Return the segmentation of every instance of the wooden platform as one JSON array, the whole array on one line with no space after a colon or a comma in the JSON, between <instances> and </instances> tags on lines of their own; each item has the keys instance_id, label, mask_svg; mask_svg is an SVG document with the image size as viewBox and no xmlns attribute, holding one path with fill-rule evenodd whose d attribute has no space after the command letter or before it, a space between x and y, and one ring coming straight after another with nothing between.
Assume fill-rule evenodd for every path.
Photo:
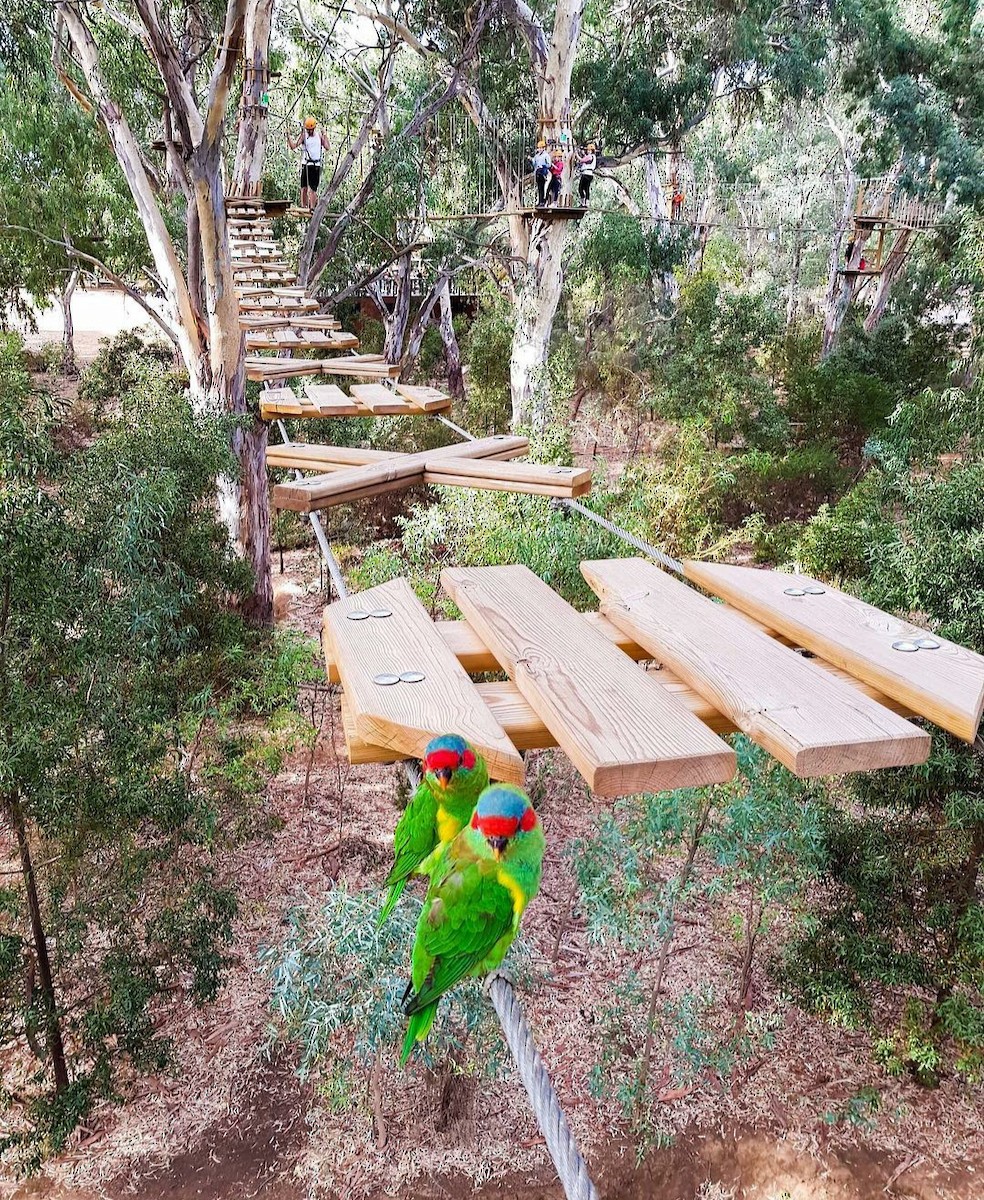
<instances>
[{"instance_id":1,"label":"wooden platform","mask_svg":"<svg viewBox=\"0 0 984 1200\"><path fill-rule=\"evenodd\" d=\"M360 340L353 334L341 332L325 332L314 330L304 330L287 327L283 329L246 331L246 351L274 350L291 352L314 351L343 351L357 348Z\"/></svg>"},{"instance_id":2,"label":"wooden platform","mask_svg":"<svg viewBox=\"0 0 984 1200\"><path fill-rule=\"evenodd\" d=\"M358 468L280 484L273 489L271 498L274 506L300 512L310 512L359 499L404 489L422 481L428 465L446 458L460 460L471 458L512 458L526 453L529 444L525 438L499 435L492 437L435 449L420 453L399 455L393 459Z\"/></svg>"},{"instance_id":3,"label":"wooden platform","mask_svg":"<svg viewBox=\"0 0 984 1200\"><path fill-rule=\"evenodd\" d=\"M807 577L744 567L687 561L684 566L688 578L774 630L796 640L802 646L906 705L912 710L968 742L976 738L984 708L984 657L881 611L857 599Z\"/></svg>"},{"instance_id":4,"label":"wooden platform","mask_svg":"<svg viewBox=\"0 0 984 1200\"><path fill-rule=\"evenodd\" d=\"M301 359L289 357L270 358L253 356L246 356L247 379L259 381L281 381L300 376L335 375L366 379L398 378L400 369L397 365L387 364L379 355L352 355L329 359Z\"/></svg>"},{"instance_id":5,"label":"wooden platform","mask_svg":"<svg viewBox=\"0 0 984 1200\"><path fill-rule=\"evenodd\" d=\"M880 705L753 627L733 609L717 604L643 559L617 559L582 563L582 573L601 600L602 613L684 681L743 732L800 777L823 776L924 762L929 755L930 735Z\"/></svg>"},{"instance_id":6,"label":"wooden platform","mask_svg":"<svg viewBox=\"0 0 984 1200\"><path fill-rule=\"evenodd\" d=\"M274 488L273 505L304 513L371 496L421 484L493 490L569 499L587 494L591 485L591 469L503 461L520 456L527 448L524 440L503 436L406 455L389 455L387 470L349 471L333 479L310 479ZM303 471L324 469L327 473L337 469L336 447L300 445L293 454L287 446L276 447L273 460L268 453L268 463ZM310 403L322 403L321 415L340 416L364 415L353 409L355 402L336 389L311 389ZM289 390L286 397L276 397L277 412L292 416L310 415ZM318 391L330 391L329 395L321 396Z\"/></svg>"},{"instance_id":7,"label":"wooden platform","mask_svg":"<svg viewBox=\"0 0 984 1200\"><path fill-rule=\"evenodd\" d=\"M606 796L723 782L733 777L736 767L735 752L701 723L525 566L477 568L442 571L442 584L593 790Z\"/></svg>"},{"instance_id":8,"label":"wooden platform","mask_svg":"<svg viewBox=\"0 0 984 1200\"><path fill-rule=\"evenodd\" d=\"M397 579L336 603L325 610L323 630L326 650L335 662L345 690L348 721L359 736L376 745L385 746L398 757L421 757L428 742L438 734L453 731L466 738L485 759L492 777L522 784L524 776L523 760L436 629L406 580Z\"/></svg>"},{"instance_id":9,"label":"wooden platform","mask_svg":"<svg viewBox=\"0 0 984 1200\"><path fill-rule=\"evenodd\" d=\"M794 653L781 638L767 636L758 620L716 604L641 559L582 564L585 576L602 595L603 613L578 614L523 566L445 570L441 580L467 620L434 622L433 632L461 669L473 674L505 670L509 681L475 683L475 692L519 751L560 745L600 795L688 786L729 778L735 767L733 754L714 734L742 729L801 776L880 768L924 761L930 748L928 734L900 718L913 710L828 662ZM342 712L348 753L352 762L389 762L401 757L391 742L366 737L346 688ZM336 640L324 642L329 678L343 681L338 640L348 637L335 620ZM673 665L647 670L638 663L655 658ZM361 595L347 601L369 607Z\"/></svg>"}]
</instances>

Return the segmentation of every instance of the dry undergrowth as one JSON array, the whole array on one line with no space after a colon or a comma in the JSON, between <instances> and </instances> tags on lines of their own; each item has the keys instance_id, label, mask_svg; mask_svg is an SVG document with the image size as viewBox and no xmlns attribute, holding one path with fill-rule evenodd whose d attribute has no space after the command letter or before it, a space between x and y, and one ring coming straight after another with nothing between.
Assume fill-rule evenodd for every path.
<instances>
[{"instance_id":1,"label":"dry undergrowth","mask_svg":"<svg viewBox=\"0 0 984 1200\"><path fill-rule=\"evenodd\" d=\"M509 1181L501 1195L554 1196L552 1171L521 1086L513 1076L496 1082L435 1080L417 1070L399 1071L395 1054L365 1074L354 1110L338 1114L298 1082L283 1054L271 1064L264 1056L268 988L256 965L257 948L280 940L285 912L309 896L316 902L341 881L354 888L378 887L386 871L398 768L350 768L342 761L337 699L323 693L311 712L322 733L313 758L300 749L270 786L266 803L283 825L272 837L239 848L225 865L243 897L236 943L239 956L215 1005L203 1011L172 1013L165 1028L176 1044L176 1071L168 1077L135 1079L128 1104L98 1109L47 1177L74 1194L295 1197L310 1192L337 1197L470 1195L486 1181ZM872 1065L864 1037L829 1027L784 1003L773 980L759 968L754 977L754 1004L785 1009L775 1051L754 1062L728 1087L709 1080L690 1090L667 1088L658 1109L662 1127L679 1135L675 1149L656 1152L646 1172L638 1173L615 1099L592 1100L586 1083L601 1050L598 1011L627 965L615 946L590 946L571 902L574 885L561 853L568 838L589 832L597 805L562 755L532 755L531 767L546 783L541 809L548 841L543 890L523 925L541 985L524 997L526 1012L578 1141L613 1196L760 1196L764 1200L837 1200L879 1193L895 1174L887 1195L971 1197L970 1176L941 1183L941 1172L981 1167L984 1118L973 1092L950 1080L933 1092L884 1076ZM734 991L736 948L720 906L705 904L689 908L667 965L666 988L671 996L704 981ZM308 552L288 554L288 574L297 582L285 618L314 635L321 620L316 559ZM872 1129L825 1123L824 1116L874 1081L881 1092L881 1110ZM250 1157L243 1129L255 1129L275 1161ZM247 1166L254 1178L278 1181L241 1190Z\"/></svg>"}]
</instances>

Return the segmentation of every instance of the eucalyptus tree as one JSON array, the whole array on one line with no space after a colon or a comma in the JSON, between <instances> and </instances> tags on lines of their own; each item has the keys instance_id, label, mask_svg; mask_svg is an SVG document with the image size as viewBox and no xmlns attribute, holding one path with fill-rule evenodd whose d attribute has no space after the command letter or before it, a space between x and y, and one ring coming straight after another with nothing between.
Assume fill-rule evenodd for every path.
<instances>
[{"instance_id":1,"label":"eucalyptus tree","mask_svg":"<svg viewBox=\"0 0 984 1200\"><path fill-rule=\"evenodd\" d=\"M224 201L228 189L224 147L230 108L237 97L244 46L262 71L272 17L272 0L232 0L220 5L161 3L157 0L95 5L59 0L49 5L22 0L13 7L34 17L17 20L14 50L38 58L45 46L66 93L99 121L129 191L148 246L147 272L162 295L166 326L187 370L191 395L198 410L238 414L242 419L232 436L239 480L219 482L219 502L226 524L253 571L255 586L243 602L248 617L262 623L272 619L268 485L265 464L266 426L247 408L243 344ZM265 139L248 121L231 175L243 186L253 186ZM155 157L154 142L164 145L164 163Z\"/></svg>"},{"instance_id":2,"label":"eucalyptus tree","mask_svg":"<svg viewBox=\"0 0 984 1200\"><path fill-rule=\"evenodd\" d=\"M114 158L94 120L71 103L46 70L41 74L22 73L19 79L0 74L0 234L4 308L30 321L34 310L57 299L64 311L64 357L66 370L74 370L72 296L83 274L109 278L143 301L123 280L138 273L147 258L146 241Z\"/></svg>"}]
</instances>

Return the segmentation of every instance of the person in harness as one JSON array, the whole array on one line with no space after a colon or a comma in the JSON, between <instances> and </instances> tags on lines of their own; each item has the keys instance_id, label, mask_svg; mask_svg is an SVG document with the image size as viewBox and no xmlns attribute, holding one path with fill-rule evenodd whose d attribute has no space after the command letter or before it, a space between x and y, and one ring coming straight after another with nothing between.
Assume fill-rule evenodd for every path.
<instances>
[{"instance_id":1,"label":"person in harness","mask_svg":"<svg viewBox=\"0 0 984 1200\"><path fill-rule=\"evenodd\" d=\"M296 142L288 133L288 143L292 149L302 148L302 156L300 178L300 197L301 207L313 211L317 202L317 191L320 181L323 157L323 151L329 148L329 142L323 131L318 128L316 120L313 116L308 116L304 122Z\"/></svg>"},{"instance_id":2,"label":"person in harness","mask_svg":"<svg viewBox=\"0 0 984 1200\"><path fill-rule=\"evenodd\" d=\"M548 183L550 177L551 157L547 150L545 141L541 139L537 143L536 153L531 160L534 172L537 194L537 207L544 207L546 202L546 195Z\"/></svg>"},{"instance_id":3,"label":"person in harness","mask_svg":"<svg viewBox=\"0 0 984 1200\"><path fill-rule=\"evenodd\" d=\"M589 203L591 186L597 166L596 143L588 143L586 150L580 153L578 159L580 168L579 189L579 197L582 206L586 208Z\"/></svg>"}]
</instances>

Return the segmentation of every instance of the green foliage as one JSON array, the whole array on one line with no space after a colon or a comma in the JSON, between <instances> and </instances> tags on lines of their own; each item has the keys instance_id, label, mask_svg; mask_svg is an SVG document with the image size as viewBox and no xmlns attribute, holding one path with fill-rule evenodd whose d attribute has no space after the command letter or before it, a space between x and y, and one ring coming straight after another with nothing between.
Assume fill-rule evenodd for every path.
<instances>
[{"instance_id":1,"label":"green foliage","mask_svg":"<svg viewBox=\"0 0 984 1200\"><path fill-rule=\"evenodd\" d=\"M885 1066L931 1084L949 1069L977 1078L984 1044L984 914L978 893L984 845L984 766L979 751L938 732L929 761L924 766L851 777L849 809L831 802L823 823L830 897L790 959L799 993L813 1006L843 1023L868 1027ZM926 391L900 404L879 440L868 445L874 464L868 476L835 507L820 514L806 529L801 550L808 569L837 570L860 596L890 611L913 615L940 634L980 652L984 647L984 464L980 393L955 391Z\"/></svg>"},{"instance_id":2,"label":"green foliage","mask_svg":"<svg viewBox=\"0 0 984 1200\"><path fill-rule=\"evenodd\" d=\"M376 926L382 898L336 887L316 910L311 900L286 916L288 928L283 945L261 948L260 963L271 982L272 1020L267 1033L271 1041L285 1039L299 1049L298 1072L302 1079L316 1078L336 1111L348 1111L360 1103L365 1088L358 1086L358 1070L367 1068L380 1054L396 1053L407 1028L401 1004L409 973L409 953L422 905L414 897L404 898L381 929ZM484 999L479 981L466 981L445 997L423 1051L429 1065L452 1059L458 1071L495 1077L504 1065L505 1051L490 1004Z\"/></svg>"},{"instance_id":3,"label":"green foliage","mask_svg":"<svg viewBox=\"0 0 984 1200\"><path fill-rule=\"evenodd\" d=\"M659 1093L694 1086L710 1074L726 1082L751 1058L771 1050L782 1012L747 1004L759 944L775 912L801 907L806 886L820 868L820 826L807 787L743 737L735 739L740 774L729 785L628 798L595 820L598 827L590 836L574 840L566 851L580 892L579 908L592 941L614 941L637 956L648 951L649 970L630 969L617 986L614 1001L600 1011L602 1056L592 1073L592 1090L617 1095L643 1147L660 1138ZM711 983L673 995L663 972L674 941L679 913L702 897L712 901L738 942L737 991L731 998Z\"/></svg>"},{"instance_id":4,"label":"green foliage","mask_svg":"<svg viewBox=\"0 0 984 1200\"><path fill-rule=\"evenodd\" d=\"M74 455L62 452L46 399L32 393L13 338L0 339L0 802L32 850L44 937L39 942L29 923L26 889L12 881L0 910L2 1033L10 1069L23 1071L18 1102L8 1108L8 1131L0 1148L20 1169L32 1169L55 1151L95 1099L116 1097L129 1070L160 1069L169 1047L159 1028L167 1006L183 995L199 1005L214 997L226 966L237 907L235 893L218 871L218 853L257 826L255 797L297 736L301 718L294 711L297 678L312 669L310 645L249 632L228 604L250 582L214 512L214 477L230 468L227 423L194 416L180 384L147 357L127 359L118 416L92 444ZM68 1083L49 1091L56 1058L54 1022L68 1051ZM38 984L35 970L45 943L52 958L53 994Z\"/></svg>"}]
</instances>

